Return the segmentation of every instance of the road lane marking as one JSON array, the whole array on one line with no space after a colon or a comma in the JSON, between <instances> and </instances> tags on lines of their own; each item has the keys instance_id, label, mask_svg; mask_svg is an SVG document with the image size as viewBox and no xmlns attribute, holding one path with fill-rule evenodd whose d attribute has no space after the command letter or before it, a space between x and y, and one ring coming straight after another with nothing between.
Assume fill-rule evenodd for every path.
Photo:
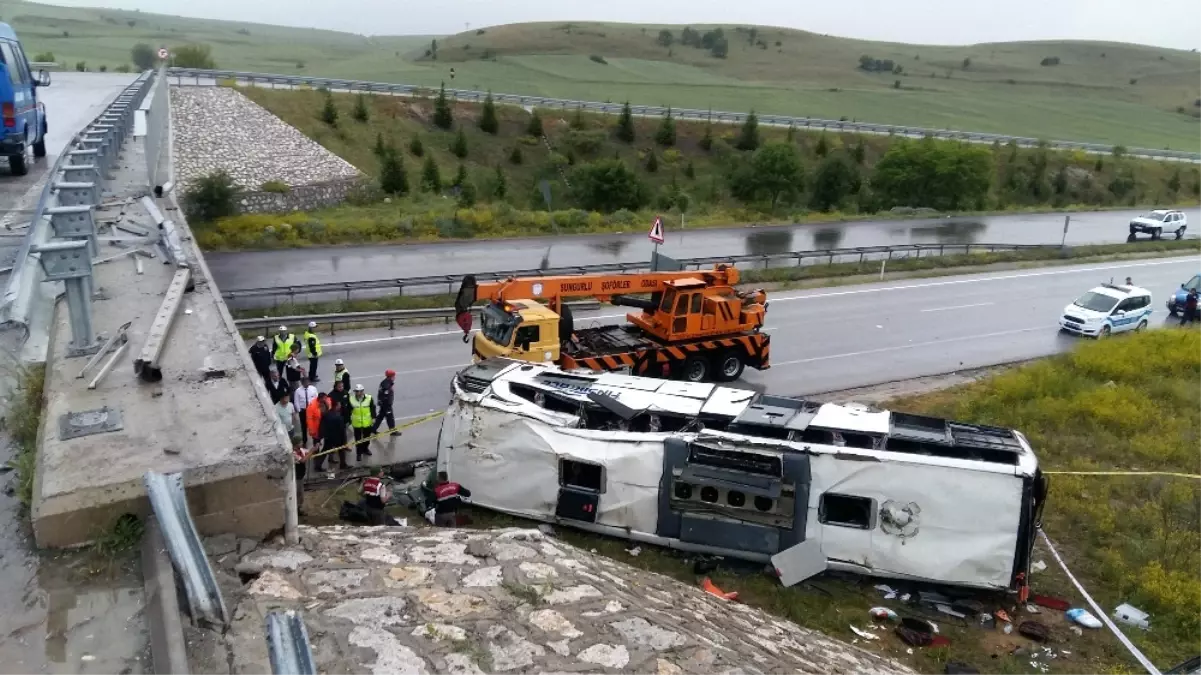
<instances>
[{"instance_id":1,"label":"road lane marking","mask_svg":"<svg viewBox=\"0 0 1201 675\"><path fill-rule=\"evenodd\" d=\"M983 303L979 303L962 305L945 307L929 308L920 310L920 312L929 312L946 311L971 308L989 306L994 305L994 302L985 302Z\"/></svg>"},{"instance_id":2,"label":"road lane marking","mask_svg":"<svg viewBox=\"0 0 1201 675\"><path fill-rule=\"evenodd\" d=\"M1054 328L1058 325L1050 326L1045 326L1017 329L984 334L943 339L917 343L911 343L875 349L820 356L772 363L773 368L782 366L869 355L899 351L907 349L989 338L1013 335Z\"/></svg>"}]
</instances>

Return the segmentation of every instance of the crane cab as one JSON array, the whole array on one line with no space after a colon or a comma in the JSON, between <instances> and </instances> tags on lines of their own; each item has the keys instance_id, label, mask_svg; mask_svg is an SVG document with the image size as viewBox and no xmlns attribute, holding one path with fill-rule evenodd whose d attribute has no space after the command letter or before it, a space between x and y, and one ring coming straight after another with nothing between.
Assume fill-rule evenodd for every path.
<instances>
[{"instance_id":1,"label":"crane cab","mask_svg":"<svg viewBox=\"0 0 1201 675\"><path fill-rule=\"evenodd\" d=\"M730 286L709 284L698 278L686 278L666 282L662 293L656 294L657 306L627 317L632 324L662 341L669 342L756 330L762 327L765 313L764 298L753 294L740 294Z\"/></svg>"},{"instance_id":2,"label":"crane cab","mask_svg":"<svg viewBox=\"0 0 1201 675\"><path fill-rule=\"evenodd\" d=\"M481 329L473 338L473 359L477 361L498 356L539 363L555 363L560 357L559 329L560 315L534 300L523 299L488 303L481 311Z\"/></svg>"}]
</instances>

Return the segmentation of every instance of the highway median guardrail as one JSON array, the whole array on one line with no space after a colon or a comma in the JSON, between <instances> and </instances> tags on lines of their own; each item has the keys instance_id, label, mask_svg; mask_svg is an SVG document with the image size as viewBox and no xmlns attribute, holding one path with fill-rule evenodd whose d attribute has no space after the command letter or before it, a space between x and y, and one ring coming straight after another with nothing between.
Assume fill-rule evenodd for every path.
<instances>
[{"instance_id":1,"label":"highway median guardrail","mask_svg":"<svg viewBox=\"0 0 1201 675\"><path fill-rule=\"evenodd\" d=\"M1043 143L1052 148L1062 150L1079 150L1092 153L1112 153L1115 146L1097 143L1041 139L992 133L928 128L854 121L767 114L756 114L760 124L836 131L935 138L980 143L1014 143L1024 147L1036 147ZM200 85L201 80L245 82L253 86L260 83L271 86L304 87L405 96L432 96L436 90L426 86L347 79L259 73L228 70L213 70L172 68L167 72L181 86L189 84ZM581 108L590 112L619 114L624 104L492 92L493 100L499 103L529 107L572 109ZM711 121L740 125L745 120L746 113L678 108L669 109L676 119ZM1128 148L1124 151L1129 155L1162 160L1201 162L1201 153L1166 149ZM460 89L447 89L447 95L461 101L482 102L489 92ZM634 115L657 117L665 115L669 108L659 106L630 105Z\"/></svg>"},{"instance_id":2,"label":"highway median guardrail","mask_svg":"<svg viewBox=\"0 0 1201 675\"><path fill-rule=\"evenodd\" d=\"M335 327L341 325L373 325L388 324L390 329L395 329L396 325L414 321L427 321L431 319L442 319L448 322L456 316L456 310L452 307L336 313L312 315L270 316L256 318L236 319L235 324L239 331L252 331L262 328L266 333L281 325L292 327L305 326L312 321L317 322L319 330L322 326L330 326L329 334L336 333ZM587 301L567 303L574 311L585 311L599 309L601 305L598 301ZM477 306L471 309L477 318L481 308Z\"/></svg>"},{"instance_id":3,"label":"highway median guardrail","mask_svg":"<svg viewBox=\"0 0 1201 675\"><path fill-rule=\"evenodd\" d=\"M720 263L732 263L741 268L761 268L883 261L916 257L932 257L1006 251L1062 248L1057 244L1007 244L965 243L961 244L917 244L861 247L732 256L710 256L676 260L687 269L704 269ZM464 275L440 275L432 276L322 283L223 291L223 297L231 308L269 307L284 301L293 305L298 302L350 301L356 299L380 298L392 295L425 295L456 292ZM610 272L625 273L648 271L650 262L628 262L474 273L478 280L495 280L513 277L559 276Z\"/></svg>"}]
</instances>

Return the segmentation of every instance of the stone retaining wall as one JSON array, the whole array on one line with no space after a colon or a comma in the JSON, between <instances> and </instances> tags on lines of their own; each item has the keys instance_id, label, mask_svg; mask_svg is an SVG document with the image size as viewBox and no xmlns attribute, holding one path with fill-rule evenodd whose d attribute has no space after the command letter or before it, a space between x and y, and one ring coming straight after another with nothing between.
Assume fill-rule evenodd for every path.
<instances>
[{"instance_id":1,"label":"stone retaining wall","mask_svg":"<svg viewBox=\"0 0 1201 675\"><path fill-rule=\"evenodd\" d=\"M244 192L239 201L239 210L244 213L284 213L296 211L308 211L337 205L345 201L347 197L359 184L361 180L354 178L347 178L290 187L287 193L256 191Z\"/></svg>"}]
</instances>

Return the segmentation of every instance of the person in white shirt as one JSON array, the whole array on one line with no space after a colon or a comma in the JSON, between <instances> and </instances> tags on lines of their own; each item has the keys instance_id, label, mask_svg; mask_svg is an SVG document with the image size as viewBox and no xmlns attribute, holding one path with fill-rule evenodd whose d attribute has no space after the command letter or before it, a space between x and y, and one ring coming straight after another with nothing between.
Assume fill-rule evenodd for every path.
<instances>
[{"instance_id":1,"label":"person in white shirt","mask_svg":"<svg viewBox=\"0 0 1201 675\"><path fill-rule=\"evenodd\" d=\"M303 416L311 403L317 399L318 395L318 391L316 387L312 385L307 376L301 376L300 384L295 390L291 400L298 415ZM303 424L299 424L299 434L302 442L302 446L308 444L308 434L307 425Z\"/></svg>"},{"instance_id":2,"label":"person in white shirt","mask_svg":"<svg viewBox=\"0 0 1201 675\"><path fill-rule=\"evenodd\" d=\"M287 394L283 394L277 397L276 402L275 411L279 420L288 434L290 438L298 438L298 432L299 420L294 405Z\"/></svg>"}]
</instances>

